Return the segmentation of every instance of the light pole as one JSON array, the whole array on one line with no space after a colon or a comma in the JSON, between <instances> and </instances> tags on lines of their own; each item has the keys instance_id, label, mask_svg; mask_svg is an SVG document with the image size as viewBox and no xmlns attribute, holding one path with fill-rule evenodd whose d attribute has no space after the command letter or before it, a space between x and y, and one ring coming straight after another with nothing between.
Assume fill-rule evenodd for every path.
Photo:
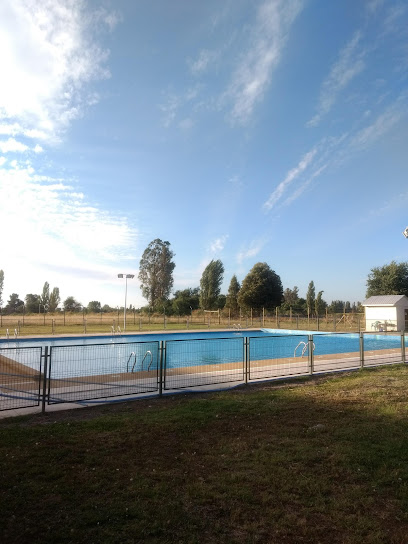
<instances>
[{"instance_id":1,"label":"light pole","mask_svg":"<svg viewBox=\"0 0 408 544\"><path fill-rule=\"evenodd\" d=\"M131 274L118 274L118 278L125 278L125 296L124 315L124 331L126 331L126 313L127 295L127 280L129 279L133 279L135 275Z\"/></svg>"}]
</instances>

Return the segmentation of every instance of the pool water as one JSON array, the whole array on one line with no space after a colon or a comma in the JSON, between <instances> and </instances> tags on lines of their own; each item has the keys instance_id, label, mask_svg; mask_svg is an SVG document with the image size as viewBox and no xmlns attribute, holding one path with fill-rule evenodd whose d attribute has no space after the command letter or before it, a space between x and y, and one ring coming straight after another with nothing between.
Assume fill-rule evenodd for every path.
<instances>
[{"instance_id":1,"label":"pool water","mask_svg":"<svg viewBox=\"0 0 408 544\"><path fill-rule=\"evenodd\" d=\"M349 353L358 353L360 348L359 333L342 334L274 329L245 331L217 331L192 333L144 334L108 337L104 336L59 338L20 339L16 341L0 340L0 348L11 348L10 358L30 366L29 358L25 356L23 362L22 354L26 355L27 350L22 348L45 346L51 347L52 375L57 378L65 376L84 376L100 374L112 374L143 370L157 371L160 359L159 345L161 341L166 341L166 368L171 369L202 365L233 363L244 360L245 352L245 337L248 337L248 351L250 360L279 359L307 356L309 346L308 341L309 335L313 334L314 355ZM402 347L400 335L386 335L364 334L364 351L372 351Z\"/></svg>"}]
</instances>

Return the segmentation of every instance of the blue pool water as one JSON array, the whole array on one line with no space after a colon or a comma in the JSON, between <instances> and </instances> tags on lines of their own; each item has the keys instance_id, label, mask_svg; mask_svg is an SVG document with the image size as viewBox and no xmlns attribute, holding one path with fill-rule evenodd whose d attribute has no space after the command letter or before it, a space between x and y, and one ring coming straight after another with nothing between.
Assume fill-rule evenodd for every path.
<instances>
[{"instance_id":1,"label":"blue pool water","mask_svg":"<svg viewBox=\"0 0 408 544\"><path fill-rule=\"evenodd\" d=\"M144 334L109 337L109 336L21 339L14 341L0 340L0 348L10 348L14 353L7 356L30 366L29 358L24 357L27 347L51 346L53 377L63 377L69 371L69 375L80 376L98 374L119 373L133 370L157 370L159 363L159 341L166 341L166 368L182 368L187 366L208 365L241 361L244 360L245 336L248 340L249 355L251 360L275 359L307 356L309 334L313 334L314 352L315 356L319 355L349 353L358 353L360 348L359 333L342 334L274 329L246 331L218 331L194 333ZM364 351L373 351L401 347L401 335L386 335L364 334Z\"/></svg>"}]
</instances>

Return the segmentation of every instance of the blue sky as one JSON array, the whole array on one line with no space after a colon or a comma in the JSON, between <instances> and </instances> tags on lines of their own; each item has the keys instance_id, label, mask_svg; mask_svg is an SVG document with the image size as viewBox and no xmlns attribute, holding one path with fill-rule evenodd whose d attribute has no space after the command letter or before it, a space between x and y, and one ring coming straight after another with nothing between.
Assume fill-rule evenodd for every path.
<instances>
[{"instance_id":1,"label":"blue sky","mask_svg":"<svg viewBox=\"0 0 408 544\"><path fill-rule=\"evenodd\" d=\"M297 285L302 297L312 279L325 300L364 300L369 269L392 261L408 261L408 241L401 235L408 222L408 2L381 0L328 2L324 0L173 0L126 0L108 1L62 0L3 0L0 5L0 269L5 270L4 301L15 291L22 298L28 293L40 293L45 281L60 288L62 300L72 294L85 306L92 299L115 306L123 303L124 286L117 273L135 273L128 286L128 301L137 307L145 304L137 279L139 260L148 243L157 237L170 242L175 255L174 290L198 286L203 269L211 259L221 259L225 266L224 293L234 273L241 281L256 262L267 262L281 277L284 288Z\"/></svg>"}]
</instances>

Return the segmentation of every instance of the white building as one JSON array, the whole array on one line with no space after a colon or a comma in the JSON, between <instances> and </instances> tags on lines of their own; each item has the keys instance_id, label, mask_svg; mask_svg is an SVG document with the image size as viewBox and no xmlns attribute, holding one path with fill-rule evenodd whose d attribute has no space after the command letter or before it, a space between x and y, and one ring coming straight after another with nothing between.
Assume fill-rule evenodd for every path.
<instances>
[{"instance_id":1,"label":"white building","mask_svg":"<svg viewBox=\"0 0 408 544\"><path fill-rule=\"evenodd\" d=\"M408 330L408 298L404 295L382 295L369 297L361 304L365 307L366 329L367 332L374 331L401 331Z\"/></svg>"}]
</instances>

